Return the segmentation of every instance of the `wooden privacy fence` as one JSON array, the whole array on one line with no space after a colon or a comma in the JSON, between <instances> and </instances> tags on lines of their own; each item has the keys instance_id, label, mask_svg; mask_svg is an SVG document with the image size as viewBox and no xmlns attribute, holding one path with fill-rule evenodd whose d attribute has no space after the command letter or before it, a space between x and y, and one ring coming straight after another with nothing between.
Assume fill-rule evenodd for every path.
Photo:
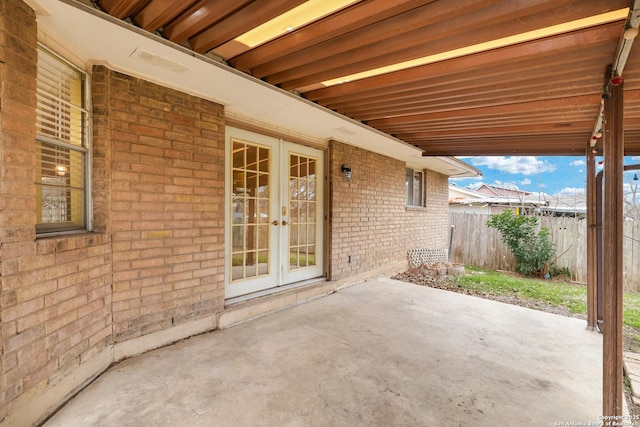
<instances>
[{"instance_id":1,"label":"wooden privacy fence","mask_svg":"<svg viewBox=\"0 0 640 427\"><path fill-rule=\"evenodd\" d=\"M450 216L453 229L451 247L451 261L477 266L482 268L515 271L515 260L506 246L502 243L500 234L497 230L489 228L486 224L491 215L486 214L480 214L451 212ZM549 229L556 251L556 265L561 268L566 267L571 273L571 280L579 282L586 282L587 272L586 259L587 255L586 246L586 219L559 217L541 217L541 224ZM624 226L624 281L625 290L636 292L640 292L640 220L626 220Z\"/></svg>"}]
</instances>

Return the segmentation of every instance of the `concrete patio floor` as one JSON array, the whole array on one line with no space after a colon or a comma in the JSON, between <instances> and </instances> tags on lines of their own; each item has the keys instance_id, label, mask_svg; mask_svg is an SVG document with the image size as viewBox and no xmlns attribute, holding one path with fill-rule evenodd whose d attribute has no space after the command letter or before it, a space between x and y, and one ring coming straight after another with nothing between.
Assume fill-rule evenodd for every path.
<instances>
[{"instance_id":1,"label":"concrete patio floor","mask_svg":"<svg viewBox=\"0 0 640 427\"><path fill-rule=\"evenodd\" d=\"M602 406L602 342L600 334L587 331L585 321L387 279L377 279L347 288L337 293L228 329L205 334L123 361L107 371L50 419L45 426L326 426L553 426L555 422L597 422Z\"/></svg>"}]
</instances>

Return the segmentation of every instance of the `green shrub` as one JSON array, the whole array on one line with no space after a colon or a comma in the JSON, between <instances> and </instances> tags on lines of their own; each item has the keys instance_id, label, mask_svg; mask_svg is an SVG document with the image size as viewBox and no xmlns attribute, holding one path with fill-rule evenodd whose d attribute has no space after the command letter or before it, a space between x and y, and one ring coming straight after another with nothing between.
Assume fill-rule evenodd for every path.
<instances>
[{"instance_id":1,"label":"green shrub","mask_svg":"<svg viewBox=\"0 0 640 427\"><path fill-rule=\"evenodd\" d=\"M542 226L538 232L538 220L536 217L524 216L514 216L512 212L507 210L499 214L492 215L487 225L500 231L503 241L511 251L517 262L516 270L525 275L536 275L540 277L544 276L547 270L547 265L554 255L555 251L548 230Z\"/></svg>"}]
</instances>

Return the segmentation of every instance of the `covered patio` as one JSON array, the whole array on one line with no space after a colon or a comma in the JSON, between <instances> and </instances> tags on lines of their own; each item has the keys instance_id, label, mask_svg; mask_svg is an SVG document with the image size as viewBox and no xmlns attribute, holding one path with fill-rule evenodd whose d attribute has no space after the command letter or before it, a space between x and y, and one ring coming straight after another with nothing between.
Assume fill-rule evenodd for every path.
<instances>
[{"instance_id":1,"label":"covered patio","mask_svg":"<svg viewBox=\"0 0 640 427\"><path fill-rule=\"evenodd\" d=\"M344 289L325 297L229 329L203 334L124 361L110 368L51 418L44 426L137 426L142 425L237 426L357 425L518 426L547 425L564 422L596 422L601 412L602 336L585 329L584 321L379 277Z\"/></svg>"},{"instance_id":2,"label":"covered patio","mask_svg":"<svg viewBox=\"0 0 640 427\"><path fill-rule=\"evenodd\" d=\"M223 424L341 424L518 425L597 421L597 416L620 416L623 411L622 281L623 168L625 156L640 156L640 57L635 39L640 21L640 0L474 0L464 3L447 0L0 0L0 192L3 204L0 213L0 425L37 425L81 388L123 359L48 423L70 425L158 422L209 425L214 415ZM588 320L569 319L384 280L343 287L405 267L410 249L447 249L446 180L479 172L454 156L571 155L585 157L588 216ZM239 312L260 316L338 290L337 294L226 330ZM603 202L596 204L597 157L604 162ZM592 333L598 322L599 295L604 335ZM303 200L291 196L291 189L310 189ZM269 261L268 275L258 266Z\"/></svg>"}]
</instances>

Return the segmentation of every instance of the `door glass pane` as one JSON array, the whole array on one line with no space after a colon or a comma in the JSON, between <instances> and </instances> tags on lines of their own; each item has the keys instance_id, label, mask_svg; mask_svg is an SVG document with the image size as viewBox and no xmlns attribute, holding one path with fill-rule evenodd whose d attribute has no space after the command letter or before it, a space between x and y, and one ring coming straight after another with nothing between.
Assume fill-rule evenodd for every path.
<instances>
[{"instance_id":1,"label":"door glass pane","mask_svg":"<svg viewBox=\"0 0 640 427\"><path fill-rule=\"evenodd\" d=\"M299 155L290 155L289 162L290 166L289 187L289 210L290 214L289 243L289 271L315 265L315 253L317 245L315 230L317 223L317 201L315 191L317 184L316 170L317 160L313 158Z\"/></svg>"},{"instance_id":2,"label":"door glass pane","mask_svg":"<svg viewBox=\"0 0 640 427\"><path fill-rule=\"evenodd\" d=\"M270 249L269 244L269 210L270 162L271 150L243 141L237 140L233 142L232 167L231 171L233 184L232 193L232 227L231 280L234 281L269 274Z\"/></svg>"}]
</instances>

